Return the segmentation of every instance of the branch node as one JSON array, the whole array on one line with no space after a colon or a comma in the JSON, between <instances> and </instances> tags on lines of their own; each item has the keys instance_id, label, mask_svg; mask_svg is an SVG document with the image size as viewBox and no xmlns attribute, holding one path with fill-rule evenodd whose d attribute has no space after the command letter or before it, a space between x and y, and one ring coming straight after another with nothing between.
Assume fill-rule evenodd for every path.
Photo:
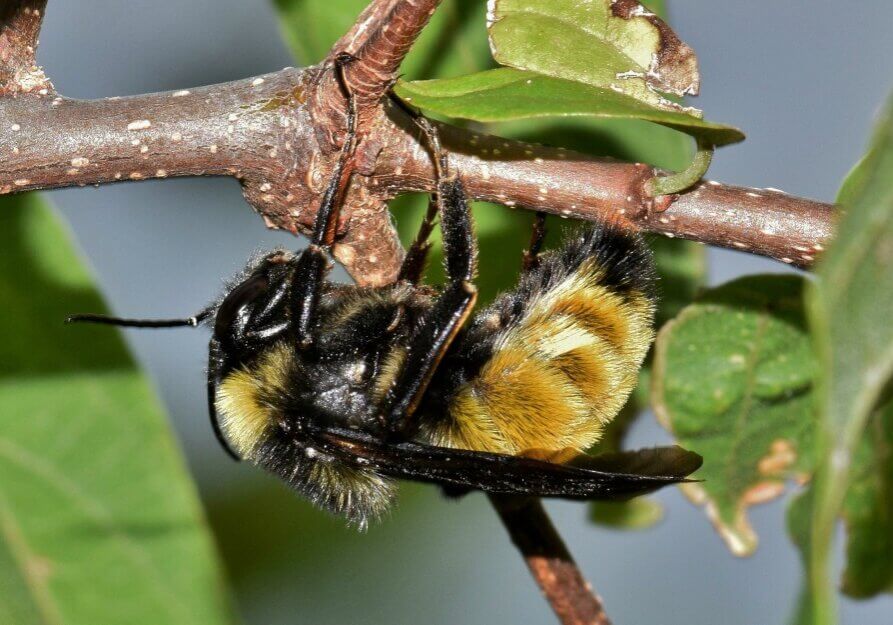
<instances>
[{"instance_id":1,"label":"branch node","mask_svg":"<svg viewBox=\"0 0 893 625\"><path fill-rule=\"evenodd\" d=\"M40 97L54 93L53 85L35 61L38 38L44 15L47 0L8 0L5 7L0 8L0 98L21 94L37 93Z\"/></svg>"}]
</instances>

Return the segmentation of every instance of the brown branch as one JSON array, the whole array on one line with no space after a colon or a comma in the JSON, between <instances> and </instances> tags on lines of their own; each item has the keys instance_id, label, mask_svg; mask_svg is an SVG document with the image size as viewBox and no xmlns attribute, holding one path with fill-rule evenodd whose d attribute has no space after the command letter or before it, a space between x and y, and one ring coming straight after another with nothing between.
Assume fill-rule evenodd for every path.
<instances>
[{"instance_id":1,"label":"brown branch","mask_svg":"<svg viewBox=\"0 0 893 625\"><path fill-rule=\"evenodd\" d=\"M318 141L318 128L306 103L319 71L290 69L253 79L177 92L86 102L59 98L9 99L0 105L0 145L10 150L0 164L0 193L158 177L190 175L232 175L241 180L247 200L266 218L268 225L296 232L311 226L320 190L331 162L331 149ZM641 229L763 255L808 268L832 234L834 207L773 191L704 183L688 192L656 204L644 191L644 183L656 172L646 165L596 160L577 153L516 142L447 127L442 132L455 164L474 198L579 218L612 220ZM413 128L397 108L374 119L375 129L359 148L360 173L353 182L342 233L347 232L354 201L368 208L407 190L431 190L434 175L428 155ZM354 261L376 257L375 284L391 275L397 264L395 239L389 235L387 250L357 249L355 236L345 263L358 278L365 273L353 269ZM388 231L384 209L378 211L377 231Z\"/></svg>"},{"instance_id":2,"label":"brown branch","mask_svg":"<svg viewBox=\"0 0 893 625\"><path fill-rule=\"evenodd\" d=\"M522 555L532 575L563 625L610 625L610 621L601 602L584 578L544 509L539 499L498 496L491 495L490 500L510 535L511 539Z\"/></svg>"},{"instance_id":3,"label":"brown branch","mask_svg":"<svg viewBox=\"0 0 893 625\"><path fill-rule=\"evenodd\" d=\"M318 203L334 158L333 146L319 141L318 126L313 120L308 102L318 82L319 70L287 70L235 82L172 92L90 101L71 100L59 96L0 99L0 194L37 189L194 175L228 175L240 180L245 197L271 227L307 232L313 223ZM368 284L385 284L393 278L403 254L384 202L356 184L350 189L336 254L354 276Z\"/></svg>"},{"instance_id":4,"label":"brown branch","mask_svg":"<svg viewBox=\"0 0 893 625\"><path fill-rule=\"evenodd\" d=\"M5 96L22 93L37 93L41 95L49 95L53 90L53 86L35 62L35 55L38 42L38 37L46 5L46 0L7 0L0 9L0 96Z\"/></svg>"},{"instance_id":5,"label":"brown branch","mask_svg":"<svg viewBox=\"0 0 893 625\"><path fill-rule=\"evenodd\" d=\"M683 194L651 198L645 190L645 183L660 171L647 165L601 160L560 148L547 148L441 125L444 142L469 192L476 199L579 219L611 221L631 228L766 256L803 268L810 268L832 235L835 206L788 195L777 190L737 187L706 180ZM434 179L430 160L398 107L391 107L380 123L375 137L388 148L380 152L369 184L388 195L409 190L430 190Z\"/></svg>"}]
</instances>

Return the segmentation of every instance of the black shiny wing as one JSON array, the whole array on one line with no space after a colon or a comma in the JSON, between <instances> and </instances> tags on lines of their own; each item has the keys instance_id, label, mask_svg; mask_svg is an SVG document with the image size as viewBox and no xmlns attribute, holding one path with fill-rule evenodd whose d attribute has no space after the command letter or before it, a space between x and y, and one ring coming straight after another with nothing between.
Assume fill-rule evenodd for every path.
<instances>
[{"instance_id":1,"label":"black shiny wing","mask_svg":"<svg viewBox=\"0 0 893 625\"><path fill-rule=\"evenodd\" d=\"M579 499L624 499L650 492L667 485L687 481L686 477L701 465L701 456L677 447L664 447L590 457L581 457L569 464L558 464L522 457L439 447L410 442L384 442L358 431L336 428L309 431L309 444L338 461L359 468L369 469L390 477L438 484L453 490L475 489L491 493Z\"/></svg>"}]
</instances>

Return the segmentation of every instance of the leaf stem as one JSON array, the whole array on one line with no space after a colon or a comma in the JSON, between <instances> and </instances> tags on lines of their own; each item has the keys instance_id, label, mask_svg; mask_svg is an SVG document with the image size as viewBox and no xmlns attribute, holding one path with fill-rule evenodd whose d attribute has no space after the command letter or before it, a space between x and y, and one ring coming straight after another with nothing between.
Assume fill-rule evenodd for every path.
<instances>
[{"instance_id":1,"label":"leaf stem","mask_svg":"<svg viewBox=\"0 0 893 625\"><path fill-rule=\"evenodd\" d=\"M714 146L703 142L699 139L697 143L697 150L691 163L683 170L674 174L655 176L646 183L646 192L651 197L657 197L663 195L671 195L682 192L690 188L703 178L709 168L713 158Z\"/></svg>"}]
</instances>

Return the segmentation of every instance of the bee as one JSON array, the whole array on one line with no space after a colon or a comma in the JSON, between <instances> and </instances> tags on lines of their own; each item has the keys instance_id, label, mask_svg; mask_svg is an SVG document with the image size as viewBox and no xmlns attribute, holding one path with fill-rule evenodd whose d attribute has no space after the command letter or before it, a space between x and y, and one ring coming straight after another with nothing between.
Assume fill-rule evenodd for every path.
<instances>
[{"instance_id":1,"label":"bee","mask_svg":"<svg viewBox=\"0 0 893 625\"><path fill-rule=\"evenodd\" d=\"M362 527L385 514L395 499L397 479L435 483L454 495L476 490L499 494L588 499L627 499L682 480L701 465L699 455L674 447L590 456L586 454L627 400L653 338L654 270L648 248L638 236L604 224L592 224L569 235L558 250L541 254L544 216L539 214L518 285L475 314L477 243L461 176L453 171L433 125L419 115L414 117L431 152L438 180L428 210L395 283L378 288L336 284L326 281L341 199L356 141L356 107L339 62L335 68L348 105L346 139L331 181L323 195L309 246L297 253L277 249L252 260L220 300L188 319L149 321L80 314L68 319L134 327L208 326L211 330L207 384L211 422L219 441L234 458L247 460L275 474L315 504ZM431 233L438 218L442 233L447 281L439 290L421 283Z\"/></svg>"}]
</instances>

